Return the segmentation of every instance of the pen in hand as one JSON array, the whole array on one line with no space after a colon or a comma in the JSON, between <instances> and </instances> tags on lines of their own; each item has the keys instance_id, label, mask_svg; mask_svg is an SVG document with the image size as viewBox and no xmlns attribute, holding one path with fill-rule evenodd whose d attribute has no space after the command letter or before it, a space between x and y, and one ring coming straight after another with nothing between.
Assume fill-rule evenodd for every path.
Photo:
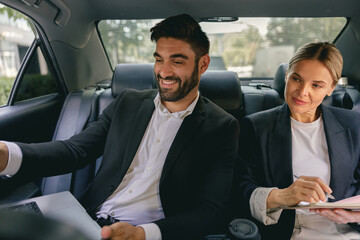
<instances>
[{"instance_id":1,"label":"pen in hand","mask_svg":"<svg viewBox=\"0 0 360 240\"><path fill-rule=\"evenodd\" d=\"M330 194L326 192L325 191L325 196L328 198L335 200L335 197ZM295 175L293 175L295 179L299 179L299 176Z\"/></svg>"}]
</instances>

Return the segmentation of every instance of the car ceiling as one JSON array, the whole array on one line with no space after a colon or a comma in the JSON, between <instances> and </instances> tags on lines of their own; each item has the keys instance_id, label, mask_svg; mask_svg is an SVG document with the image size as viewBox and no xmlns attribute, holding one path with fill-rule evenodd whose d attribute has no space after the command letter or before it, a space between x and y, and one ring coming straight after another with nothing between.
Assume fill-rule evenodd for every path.
<instances>
[{"instance_id":1,"label":"car ceiling","mask_svg":"<svg viewBox=\"0 0 360 240\"><path fill-rule=\"evenodd\" d=\"M26 5L35 4L39 2L37 14L41 12L44 17L48 17L51 12L45 10L44 5L52 5L57 12L56 8L66 10L66 8L71 9L70 15L70 23L72 18L76 19L83 18L86 22L104 19L143 19L162 18L186 12L199 19L212 16L230 16L253 17L330 17L341 16L350 17L359 16L360 1L356 0L288 0L184 0L154 0L150 1L146 0L73 0L1 0L0 2L10 5L26 12Z\"/></svg>"},{"instance_id":2,"label":"car ceiling","mask_svg":"<svg viewBox=\"0 0 360 240\"><path fill-rule=\"evenodd\" d=\"M4 4L19 10L34 20L43 29L52 49L57 57L57 61L62 72L66 83L69 89L76 89L97 81L111 78L112 70L108 62L104 51L101 46L99 37L96 30L95 22L104 19L146 19L163 18L182 13L187 13L199 20L203 18L218 16L258 17L343 17L360 18L360 0L354 0L237 0L130 0L4 0L0 0ZM76 81L72 79L84 79Z\"/></svg>"},{"instance_id":3,"label":"car ceiling","mask_svg":"<svg viewBox=\"0 0 360 240\"><path fill-rule=\"evenodd\" d=\"M360 16L360 1L358 0L287 0L179 0L89 0L0 0L3 3L19 10L36 20L45 30L49 29L49 37L59 39L69 37L73 38L78 37L77 41L73 39L73 46L81 49L90 37L93 26L93 22L104 19L148 19L165 18L169 16L186 12L199 20L203 18L217 16L258 17L322 17L326 16L331 17L355 17ZM38 7L32 7L27 5L39 2ZM65 29L67 34L63 33Z\"/></svg>"}]
</instances>

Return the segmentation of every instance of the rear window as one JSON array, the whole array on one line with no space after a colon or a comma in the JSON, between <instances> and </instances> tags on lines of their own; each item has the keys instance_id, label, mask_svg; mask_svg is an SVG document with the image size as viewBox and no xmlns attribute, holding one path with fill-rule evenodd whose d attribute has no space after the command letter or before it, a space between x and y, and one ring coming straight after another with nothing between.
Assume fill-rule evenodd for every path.
<instances>
[{"instance_id":1,"label":"rear window","mask_svg":"<svg viewBox=\"0 0 360 240\"><path fill-rule=\"evenodd\" d=\"M241 79L252 78L273 78L276 70L280 63L288 62L294 53L298 48L306 43L316 41L326 41L333 42L346 24L346 18L239 18L237 21L225 22L215 19L216 22L210 22L204 21L200 23L201 27L207 34L210 40L210 53L211 61L209 69L222 70L228 70L236 72ZM105 20L99 22L98 29L111 63L114 66L119 63L145 63L154 62L153 55L155 45L150 40L150 28L161 20Z\"/></svg>"}]
</instances>

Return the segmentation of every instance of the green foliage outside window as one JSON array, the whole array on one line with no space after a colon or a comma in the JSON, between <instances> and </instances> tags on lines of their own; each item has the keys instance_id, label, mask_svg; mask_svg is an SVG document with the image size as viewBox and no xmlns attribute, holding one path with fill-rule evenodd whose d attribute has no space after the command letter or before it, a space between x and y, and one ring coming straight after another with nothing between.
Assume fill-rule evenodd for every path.
<instances>
[{"instance_id":1,"label":"green foliage outside window","mask_svg":"<svg viewBox=\"0 0 360 240\"><path fill-rule=\"evenodd\" d=\"M14 78L2 77L0 77L0 106L6 105L8 100L9 95L14 81Z\"/></svg>"},{"instance_id":2,"label":"green foliage outside window","mask_svg":"<svg viewBox=\"0 0 360 240\"><path fill-rule=\"evenodd\" d=\"M246 28L240 32L233 33L217 34L209 35L210 41L211 42L210 49L210 56L222 56L224 60L226 66L242 66L246 65L253 64L256 50L260 47L260 44L264 42L264 40L259 33L258 29L254 27Z\"/></svg>"},{"instance_id":3,"label":"green foliage outside window","mask_svg":"<svg viewBox=\"0 0 360 240\"><path fill-rule=\"evenodd\" d=\"M153 54L155 46L150 40L150 32L149 30L153 25L152 21L144 20L106 20L99 22L99 31L106 49L108 53L110 62L114 66L119 63L140 63L153 62Z\"/></svg>"},{"instance_id":4,"label":"green foliage outside window","mask_svg":"<svg viewBox=\"0 0 360 240\"><path fill-rule=\"evenodd\" d=\"M267 27L268 31L266 35L267 40L270 42L270 45L293 45L297 49L303 45L310 42L323 41L325 40L331 42L336 38L340 31L346 23L346 18L272 18L269 22Z\"/></svg>"},{"instance_id":5,"label":"green foliage outside window","mask_svg":"<svg viewBox=\"0 0 360 240\"><path fill-rule=\"evenodd\" d=\"M54 93L58 92L51 74L44 75L38 74L28 74L24 76L21 85L16 95L15 102L16 102L44 95L44 93ZM9 95L15 78L0 77L0 106L6 105L8 100Z\"/></svg>"}]
</instances>

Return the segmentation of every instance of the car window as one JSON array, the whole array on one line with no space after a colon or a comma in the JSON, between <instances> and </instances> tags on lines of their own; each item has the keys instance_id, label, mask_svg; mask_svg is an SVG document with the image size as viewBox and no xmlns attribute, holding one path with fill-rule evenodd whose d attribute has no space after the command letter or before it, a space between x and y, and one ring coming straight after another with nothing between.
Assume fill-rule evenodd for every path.
<instances>
[{"instance_id":1,"label":"car window","mask_svg":"<svg viewBox=\"0 0 360 240\"><path fill-rule=\"evenodd\" d=\"M45 95L52 93L57 93L58 91L57 87L55 83L55 79L49 70L49 66L39 46L38 45L35 51L34 51L26 67L25 74L21 77L20 81L19 86L15 94L15 102L33 98Z\"/></svg>"},{"instance_id":2,"label":"car window","mask_svg":"<svg viewBox=\"0 0 360 240\"><path fill-rule=\"evenodd\" d=\"M295 50L306 43L316 41L326 41L333 42L346 24L346 18L242 18L235 21L224 21L220 18L218 19L208 19L200 24L209 37L211 47L210 52L211 61L209 69L222 70L230 70L236 72L240 78L273 78L276 70L280 63L288 62ZM102 40L112 66L114 66L118 63L138 63L153 62L153 53L155 45L151 43L149 29L161 20L105 20L99 22L98 27Z\"/></svg>"},{"instance_id":3,"label":"car window","mask_svg":"<svg viewBox=\"0 0 360 240\"><path fill-rule=\"evenodd\" d=\"M15 10L0 4L0 106L7 105L12 89L14 93L14 102L20 101L52 93L57 92L53 76L49 70L49 65L45 59L41 50L38 44L33 45L36 40L35 29L30 21L27 17ZM23 64L25 72L18 78L17 84L15 80Z\"/></svg>"}]
</instances>

